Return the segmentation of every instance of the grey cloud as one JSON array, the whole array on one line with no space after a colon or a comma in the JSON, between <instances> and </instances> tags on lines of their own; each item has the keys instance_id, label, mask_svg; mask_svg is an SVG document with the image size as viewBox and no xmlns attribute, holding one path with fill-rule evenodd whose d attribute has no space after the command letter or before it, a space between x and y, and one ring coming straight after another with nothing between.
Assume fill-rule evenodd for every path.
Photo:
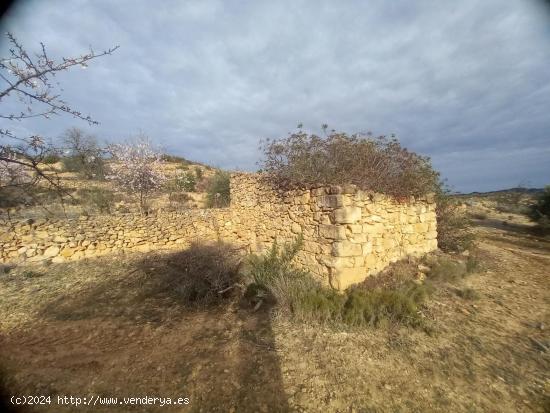
<instances>
[{"instance_id":1,"label":"grey cloud","mask_svg":"<svg viewBox=\"0 0 550 413\"><path fill-rule=\"evenodd\" d=\"M171 151L195 160L230 168L255 169L259 138L283 136L299 122L318 132L322 123L350 132L370 130L377 134L396 133L407 147L431 156L435 164L458 190L498 189L526 181L537 187L550 182L550 164L548 160L550 118L546 113L550 97L550 34L549 15L529 1L464 1L451 5L428 1L408 2L256 1L234 2L210 1L164 2L105 1L22 2L2 24L31 48L44 41L53 55L71 55L87 49L91 43L97 49L119 44L121 48L112 56L95 61L88 70L68 72L61 77L67 101L101 121L101 126L89 129L99 136L111 140L123 139L140 129ZM79 122L67 117L49 121L39 120L25 124L25 130L56 136Z\"/></svg>"}]
</instances>

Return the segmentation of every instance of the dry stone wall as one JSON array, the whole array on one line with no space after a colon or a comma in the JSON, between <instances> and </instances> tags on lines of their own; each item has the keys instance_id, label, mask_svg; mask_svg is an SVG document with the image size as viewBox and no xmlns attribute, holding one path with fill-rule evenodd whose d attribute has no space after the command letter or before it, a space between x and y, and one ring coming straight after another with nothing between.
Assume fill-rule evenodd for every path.
<instances>
[{"instance_id":1,"label":"dry stone wall","mask_svg":"<svg viewBox=\"0 0 550 413\"><path fill-rule=\"evenodd\" d=\"M336 186L282 192L273 188L255 174L238 173L231 176L231 206L225 209L193 210L175 213L161 212L145 217L133 214L117 214L105 216L83 216L78 219L6 222L0 237L0 262L38 261L49 260L60 262L107 254L117 251L147 251L155 249L183 249L195 240L221 240L235 244L250 252L264 252L276 239L279 244L293 241L301 233L305 244L296 259L297 263L337 289L343 289L382 269L391 262L410 255L420 255L437 248L435 208L433 196L399 202L383 195L361 191L353 186Z\"/></svg>"}]
</instances>

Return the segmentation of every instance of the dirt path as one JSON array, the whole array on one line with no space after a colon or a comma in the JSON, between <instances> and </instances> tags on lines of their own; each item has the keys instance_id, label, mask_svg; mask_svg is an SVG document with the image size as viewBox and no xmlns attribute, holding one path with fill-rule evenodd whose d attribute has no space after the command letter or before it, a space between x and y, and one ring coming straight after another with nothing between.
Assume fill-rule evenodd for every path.
<instances>
[{"instance_id":1,"label":"dirt path","mask_svg":"<svg viewBox=\"0 0 550 413\"><path fill-rule=\"evenodd\" d=\"M411 411L460 412L550 412L550 245L514 230L478 227L484 269L459 283L437 291L424 314L434 328L432 333L403 328L340 332L323 328L294 325L281 319L271 319L266 311L253 313L235 305L198 312L184 311L179 302L143 295L143 274L132 272L132 260L102 259L86 263L54 266L44 269L46 275L36 276L21 267L0 278L0 329L0 359L7 393L51 395L55 403L21 411L51 412L78 411L115 412L119 411L246 412L306 411L311 412L407 412ZM122 397L126 396L189 397L190 404L177 406L58 406L57 395ZM480 296L476 301L459 298L456 290L470 287Z\"/></svg>"}]
</instances>

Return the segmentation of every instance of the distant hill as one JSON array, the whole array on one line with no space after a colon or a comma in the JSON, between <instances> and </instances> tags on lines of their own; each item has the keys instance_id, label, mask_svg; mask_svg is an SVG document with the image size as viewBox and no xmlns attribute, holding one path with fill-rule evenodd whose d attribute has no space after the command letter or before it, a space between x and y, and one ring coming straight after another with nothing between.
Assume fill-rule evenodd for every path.
<instances>
[{"instance_id":1,"label":"distant hill","mask_svg":"<svg viewBox=\"0 0 550 413\"><path fill-rule=\"evenodd\" d=\"M502 194L511 193L534 194L539 193L545 190L542 188L533 188L515 187L517 188L512 188L493 191L481 192L476 191L468 193L460 193L454 194L457 196L488 196Z\"/></svg>"}]
</instances>

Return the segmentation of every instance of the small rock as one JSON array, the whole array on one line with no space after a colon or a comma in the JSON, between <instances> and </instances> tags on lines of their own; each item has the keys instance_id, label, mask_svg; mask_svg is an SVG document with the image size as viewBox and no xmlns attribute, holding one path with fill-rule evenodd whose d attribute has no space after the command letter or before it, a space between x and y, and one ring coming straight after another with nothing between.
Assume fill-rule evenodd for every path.
<instances>
[{"instance_id":1,"label":"small rock","mask_svg":"<svg viewBox=\"0 0 550 413\"><path fill-rule=\"evenodd\" d=\"M60 250L57 246L49 246L44 252L44 257L52 257L57 256Z\"/></svg>"},{"instance_id":2,"label":"small rock","mask_svg":"<svg viewBox=\"0 0 550 413\"><path fill-rule=\"evenodd\" d=\"M463 308L460 308L459 311L466 315L470 315L470 313L467 309Z\"/></svg>"},{"instance_id":3,"label":"small rock","mask_svg":"<svg viewBox=\"0 0 550 413\"><path fill-rule=\"evenodd\" d=\"M418 265L418 270L423 273L425 273L425 274L430 272L431 268L425 265L421 264Z\"/></svg>"}]
</instances>

